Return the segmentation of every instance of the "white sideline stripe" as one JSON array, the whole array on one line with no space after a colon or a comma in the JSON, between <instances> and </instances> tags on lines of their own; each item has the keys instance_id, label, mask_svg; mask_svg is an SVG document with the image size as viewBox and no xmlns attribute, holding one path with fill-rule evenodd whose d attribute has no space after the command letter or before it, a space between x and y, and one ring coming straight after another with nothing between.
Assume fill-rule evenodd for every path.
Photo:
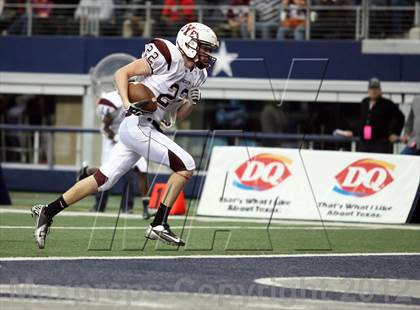
<instances>
[{"instance_id":1,"label":"white sideline stripe","mask_svg":"<svg viewBox=\"0 0 420 310\"><path fill-rule=\"evenodd\" d=\"M334 222L324 221L324 225L327 227L335 226L344 227L354 227L358 228L363 227L382 229L386 228L393 229L407 229L420 230L420 225L416 224L389 224L367 223L339 222ZM188 216L187 220L190 221L215 222L232 222L255 223L261 223L268 224L269 218L263 219L238 218L220 217L192 216ZM117 217L117 213L96 213L76 211L69 211L67 210L60 213L59 217L92 217L115 218ZM284 219L272 219L270 224L306 225L319 226L321 222L319 221L292 220ZM0 207L0 214L4 213L5 214L9 213L16 214L23 214L30 215L30 209L16 209ZM142 216L138 214L120 214L120 218L127 219L142 219ZM185 219L185 215L171 215L171 219Z\"/></svg>"},{"instance_id":2,"label":"white sideline stripe","mask_svg":"<svg viewBox=\"0 0 420 310\"><path fill-rule=\"evenodd\" d=\"M109 230L117 229L118 230L126 230L145 229L149 226L129 226L121 227L117 226L116 228L113 226L99 226L95 227L91 226L52 226L51 229L54 230ZM181 229L184 227L184 229L215 229L236 230L240 229L257 230L267 230L267 226L199 226L185 225L187 226L171 226L172 229ZM270 226L269 230L324 230L323 226ZM0 226L0 229L34 229L34 226ZM340 227L336 226L334 227L325 227L325 230L348 230L352 227ZM357 229L361 230L384 229L379 227L357 227ZM392 229L413 230L420 230L420 227L405 227L401 228L394 228Z\"/></svg>"},{"instance_id":3,"label":"white sideline stripe","mask_svg":"<svg viewBox=\"0 0 420 310\"><path fill-rule=\"evenodd\" d=\"M57 229L62 230L111 230L115 229L120 230L125 230L146 229L148 226L128 226L124 227L104 226L99 226L95 227L89 226L52 226L51 229L53 230ZM171 226L172 229L182 229L183 227L186 229L223 229L228 230L233 229L237 230L238 229L263 230L267 230L267 227L255 226L187 226ZM273 229L278 230L324 230L324 228L320 226L318 227L292 226L275 226L270 228L271 231ZM34 226L0 226L0 229L34 229ZM349 229L348 227L327 227L326 230L340 230ZM370 228L359 228L362 229L370 230Z\"/></svg>"},{"instance_id":4,"label":"white sideline stripe","mask_svg":"<svg viewBox=\"0 0 420 310\"><path fill-rule=\"evenodd\" d=\"M58 256L44 257L12 257L0 258L0 262L3 261L42 261L67 260L71 261L78 260L151 260L168 259L166 260L175 259L220 259L257 258L294 258L317 257L355 257L359 256L364 257L387 256L420 256L420 252L397 252L393 253L388 252L384 253L339 253L327 254L323 253L305 254L254 254L222 255L189 255L167 256L114 256L110 257L104 256L94 256L62 257Z\"/></svg>"}]
</instances>

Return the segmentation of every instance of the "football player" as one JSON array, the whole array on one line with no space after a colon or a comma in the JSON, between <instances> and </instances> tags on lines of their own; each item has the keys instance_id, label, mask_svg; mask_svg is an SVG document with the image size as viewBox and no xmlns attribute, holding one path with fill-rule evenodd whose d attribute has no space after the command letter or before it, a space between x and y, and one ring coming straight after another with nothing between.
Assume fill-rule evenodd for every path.
<instances>
[{"instance_id":1,"label":"football player","mask_svg":"<svg viewBox=\"0 0 420 310\"><path fill-rule=\"evenodd\" d=\"M145 46L145 50L141 58L119 69L115 74L115 81L125 109L128 115L122 122L119 129L119 141L113 149L107 162L93 175L79 181L56 200L47 205L34 205L31 210L36 222L35 239L39 248L44 248L46 236L54 216L64 209L96 191L103 191L112 187L142 156L149 160L166 165L171 168L173 172L169 178L161 203L153 221L146 230L145 237L154 240L160 240L169 244L180 246L186 245L184 241L171 231L168 221L168 217L171 207L178 195L192 175L195 168L194 160L190 154L161 132L159 125L162 121L167 126L171 126L177 119L184 119L189 116L194 106L201 98L199 89L207 78L207 70L216 60L211 54L212 50L218 47L219 43L216 34L207 26L200 23L189 23L180 29L176 38L176 45L164 39L154 39ZM158 106L154 113L146 113L128 100L128 79L137 76L144 76L142 83L153 92Z\"/></svg>"},{"instance_id":2,"label":"football player","mask_svg":"<svg viewBox=\"0 0 420 310\"><path fill-rule=\"evenodd\" d=\"M102 143L101 162L102 166L107 161L112 150L118 141L118 129L125 116L125 111L123 107L122 101L117 91L110 91L112 92L103 93L97 102L96 111L101 120ZM143 218L148 219L154 215L154 212L150 212L148 207L150 199L148 196L147 169L147 161L142 157L136 162L133 168L138 178L139 192L143 206ZM104 191L96 195L96 203L92 211L104 212L107 202L109 191ZM90 167L86 165L78 173L76 181L79 181L95 173L99 169L95 167ZM128 209L123 211L128 213L132 212L134 190L131 190L127 195L128 197L126 202L128 205ZM132 178L127 178L126 181L128 183L132 182Z\"/></svg>"}]
</instances>

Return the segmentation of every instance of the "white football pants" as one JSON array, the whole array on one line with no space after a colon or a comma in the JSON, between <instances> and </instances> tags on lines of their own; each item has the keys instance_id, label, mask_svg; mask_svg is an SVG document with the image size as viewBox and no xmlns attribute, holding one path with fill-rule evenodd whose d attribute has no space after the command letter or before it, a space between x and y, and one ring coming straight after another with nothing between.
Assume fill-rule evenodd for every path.
<instances>
[{"instance_id":1,"label":"white football pants","mask_svg":"<svg viewBox=\"0 0 420 310\"><path fill-rule=\"evenodd\" d=\"M95 174L95 178L98 183L98 191L104 191L109 189L143 156L148 163L149 160L170 167L174 172L183 171L191 171L195 169L195 164L192 156L164 134L158 131L146 117L139 117L132 115L124 119L119 128L119 142L113 147L108 159L100 168L98 172Z\"/></svg>"}]
</instances>

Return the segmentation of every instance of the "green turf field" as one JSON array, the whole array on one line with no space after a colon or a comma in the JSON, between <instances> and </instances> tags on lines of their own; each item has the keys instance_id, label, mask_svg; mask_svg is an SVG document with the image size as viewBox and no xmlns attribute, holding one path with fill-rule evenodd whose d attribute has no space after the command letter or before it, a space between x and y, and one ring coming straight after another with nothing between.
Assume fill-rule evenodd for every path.
<instances>
[{"instance_id":1,"label":"green turf field","mask_svg":"<svg viewBox=\"0 0 420 310\"><path fill-rule=\"evenodd\" d=\"M58 195L52 194L12 193L13 207L0 207L0 257L9 257L76 256L116 256L183 255L264 254L341 253L396 252L420 252L420 227L413 226L396 228L364 226L358 227L325 223L326 230L318 223L304 223L300 224L276 221L267 228L267 223L244 221L223 221L195 217L193 206L190 211L190 216L173 218L170 223L175 233L181 234L188 244L184 247L179 249L153 241L146 241L143 236L149 221L143 220L138 216L141 212L140 203L136 203L137 209L134 215L124 215L117 221L116 213L119 203L119 197L110 196L108 212L103 217L87 211L93 205L93 198L87 199L55 217L51 232L47 237L46 248L41 251L37 248L32 236L34 223L29 214L29 205L39 202L49 202ZM82 213L72 215L76 210Z\"/></svg>"}]
</instances>

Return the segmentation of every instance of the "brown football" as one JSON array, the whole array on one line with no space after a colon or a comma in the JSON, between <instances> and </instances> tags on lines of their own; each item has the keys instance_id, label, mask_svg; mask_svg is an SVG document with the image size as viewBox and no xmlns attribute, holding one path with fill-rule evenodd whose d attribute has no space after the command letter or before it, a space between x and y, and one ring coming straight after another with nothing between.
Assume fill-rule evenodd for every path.
<instances>
[{"instance_id":1,"label":"brown football","mask_svg":"<svg viewBox=\"0 0 420 310\"><path fill-rule=\"evenodd\" d=\"M128 98L131 103L144 102L144 104L141 104L141 108L146 111L153 112L157 109L157 105L156 101L152 101L152 100L155 96L151 90L146 86L144 84L138 83L129 83L128 86Z\"/></svg>"}]
</instances>

